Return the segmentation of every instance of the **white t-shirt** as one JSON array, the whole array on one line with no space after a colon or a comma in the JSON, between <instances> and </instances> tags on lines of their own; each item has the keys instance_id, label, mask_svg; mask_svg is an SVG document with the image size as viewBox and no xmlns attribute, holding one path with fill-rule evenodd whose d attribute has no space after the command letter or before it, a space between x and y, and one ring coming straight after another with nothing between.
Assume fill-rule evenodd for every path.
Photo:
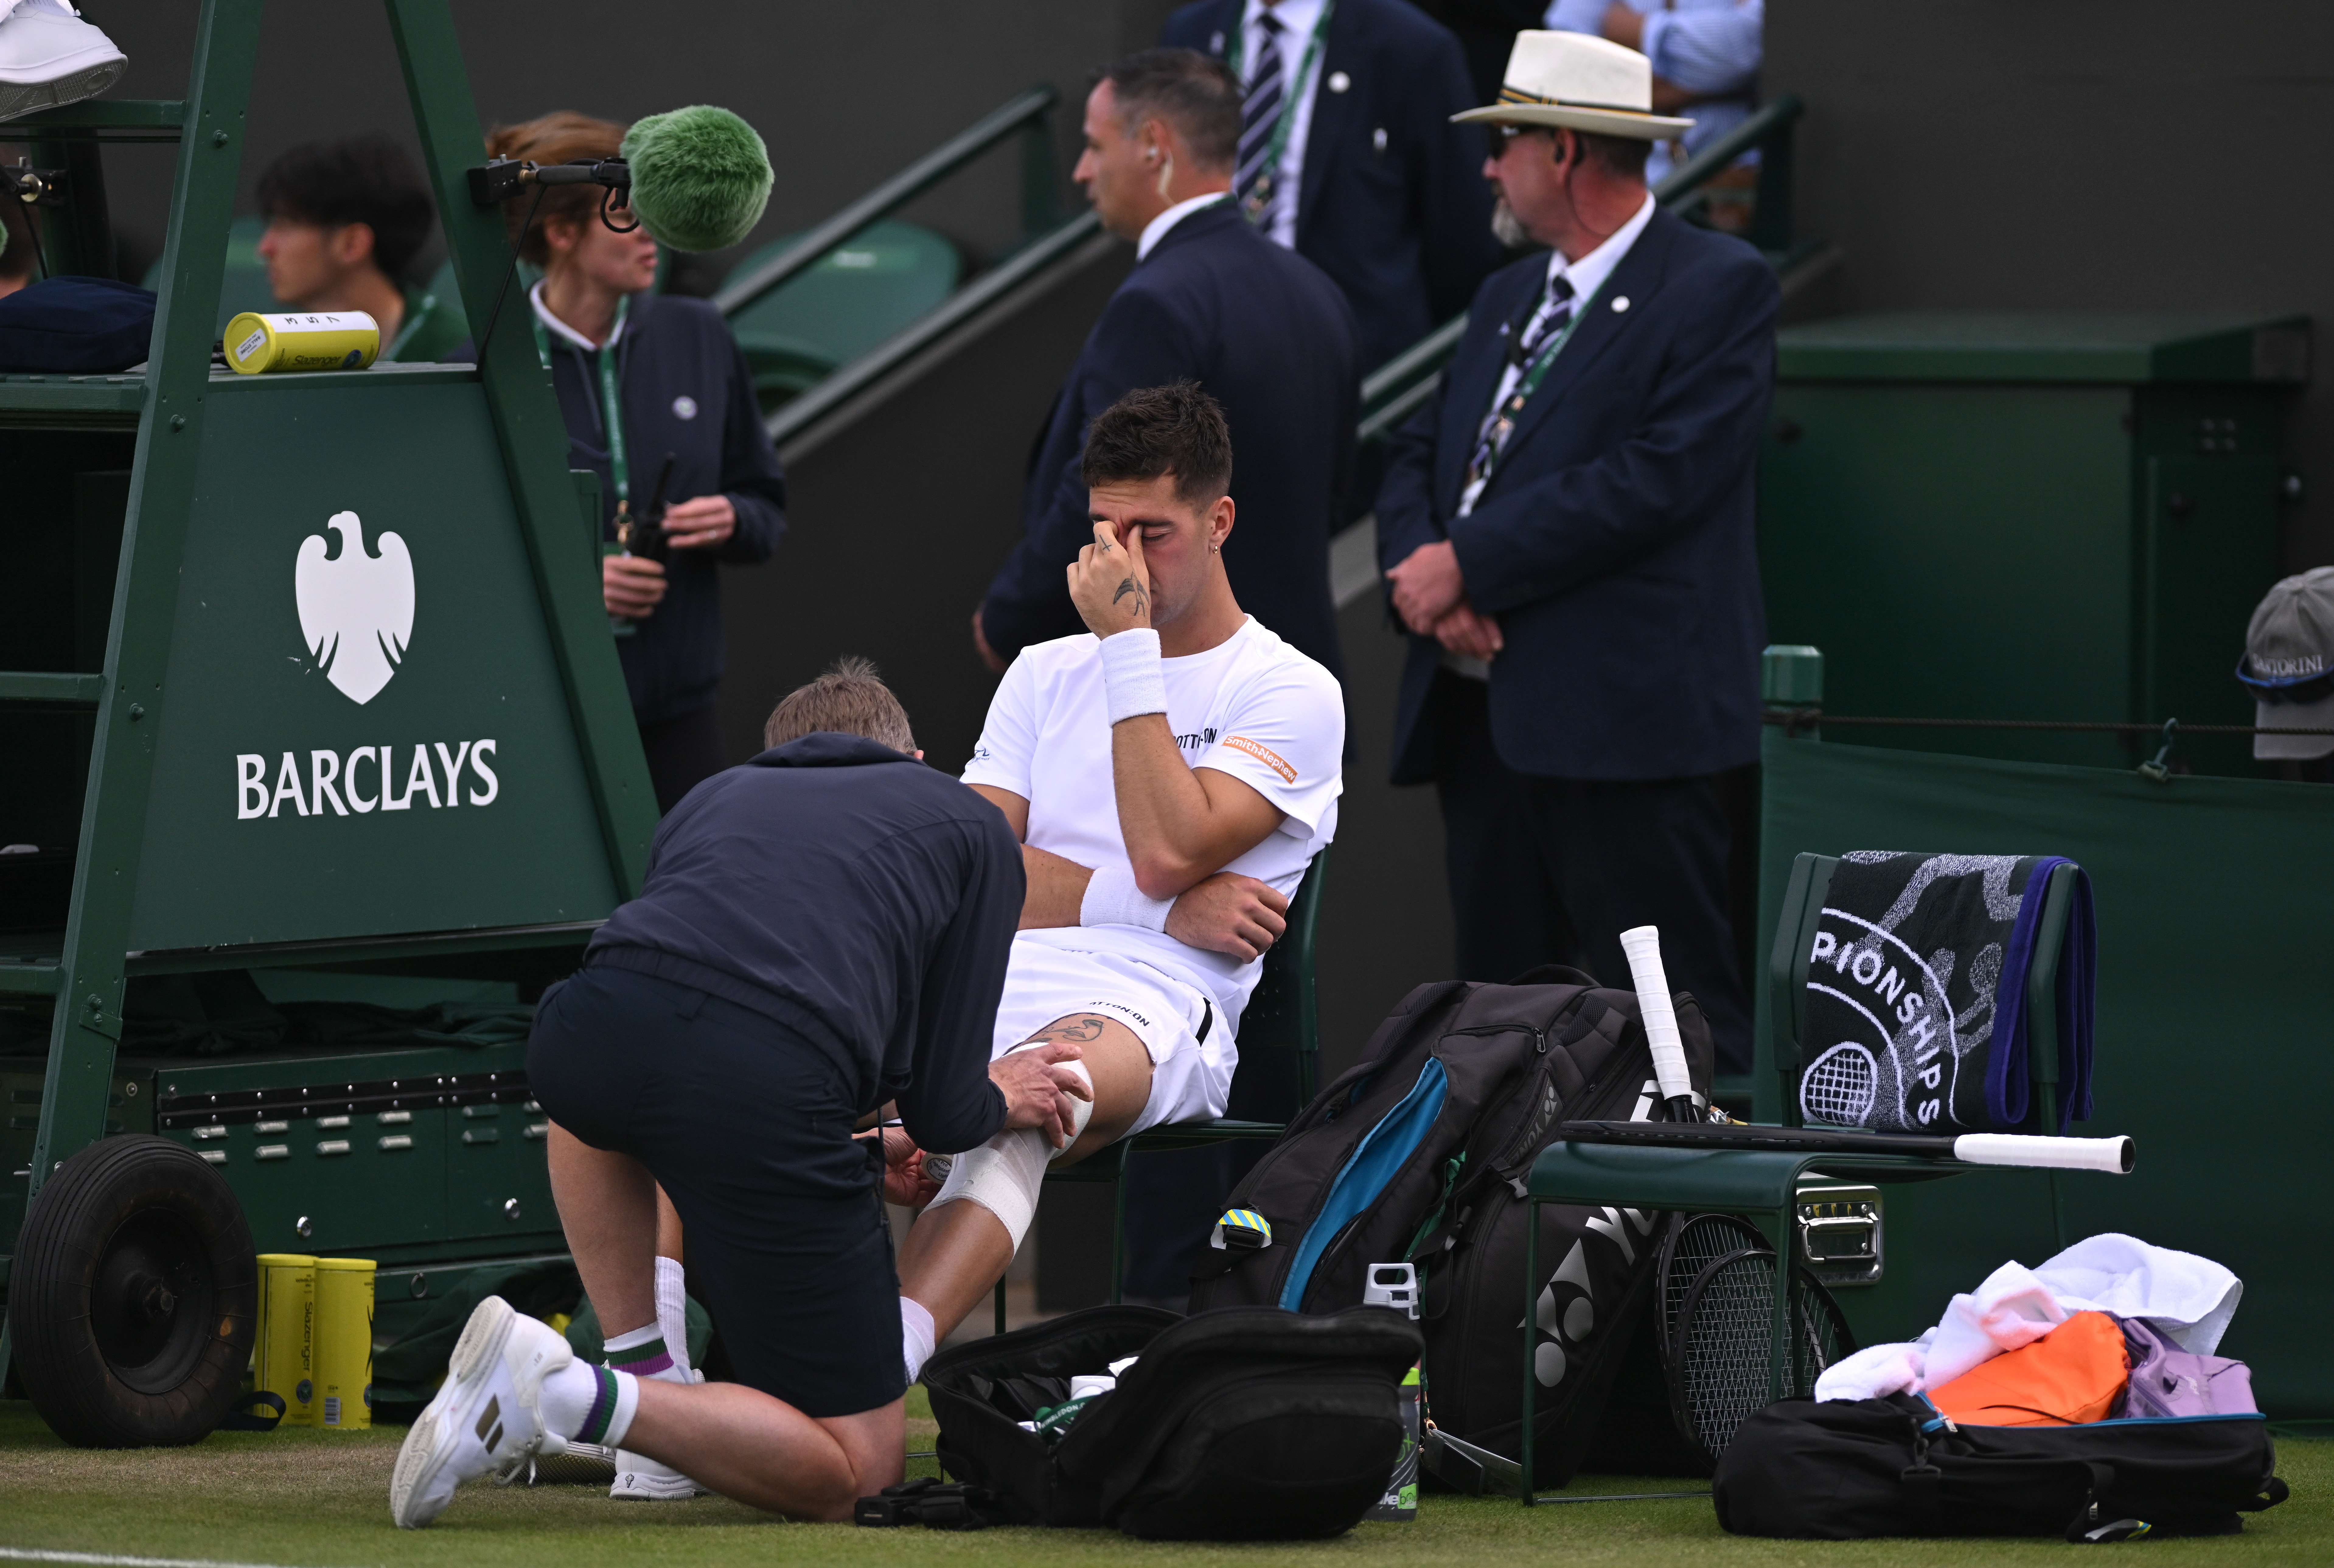
<instances>
[{"instance_id":1,"label":"white t-shirt","mask_svg":"<svg viewBox=\"0 0 2334 1568\"><path fill-rule=\"evenodd\" d=\"M1327 670L1250 617L1232 637L1208 652L1162 660L1170 723L1188 765L1215 769L1248 784L1284 813L1284 821L1261 843L1220 869L1259 878L1293 899L1310 858L1334 838L1342 774L1345 717L1340 686ZM1083 634L1025 647L999 684L963 782L1007 790L1030 802L1026 842L1085 867L1132 866L1117 816L1100 639ZM1187 946L1164 934L1129 925L1030 929L1018 937L1066 949L1114 954L1149 964L1206 991L1233 1034L1262 965Z\"/></svg>"}]
</instances>

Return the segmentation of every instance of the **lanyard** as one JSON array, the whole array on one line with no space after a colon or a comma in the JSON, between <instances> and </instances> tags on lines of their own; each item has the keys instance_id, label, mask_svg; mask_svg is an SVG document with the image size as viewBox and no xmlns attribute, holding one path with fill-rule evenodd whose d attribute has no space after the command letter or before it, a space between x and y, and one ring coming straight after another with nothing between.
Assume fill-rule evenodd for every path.
<instances>
[{"instance_id":1,"label":"lanyard","mask_svg":"<svg viewBox=\"0 0 2334 1568\"><path fill-rule=\"evenodd\" d=\"M629 296L620 296L608 341L595 351L603 418L608 438L612 483L617 500L617 530L620 544L627 543L630 524L628 455L622 420L616 348L628 313ZM541 363L546 370L552 366L549 336L540 313L533 313L532 322Z\"/></svg>"},{"instance_id":2,"label":"lanyard","mask_svg":"<svg viewBox=\"0 0 2334 1568\"><path fill-rule=\"evenodd\" d=\"M1474 483L1479 486L1487 484L1504 455L1504 447L1520 415L1563 348L1586 317L1601 287L1578 300L1567 324L1543 347L1503 403L1495 403L1491 423L1482 438L1490 442L1490 449Z\"/></svg>"},{"instance_id":3,"label":"lanyard","mask_svg":"<svg viewBox=\"0 0 2334 1568\"><path fill-rule=\"evenodd\" d=\"M1294 122L1297 100L1314 70L1334 13L1336 0L1326 0L1296 74L1285 80L1283 101L1258 180L1241 198L1243 210L1251 224L1260 219L1270 201L1271 193ZM1234 27L1227 61L1228 66L1238 77L1244 51L1246 21Z\"/></svg>"}]
</instances>

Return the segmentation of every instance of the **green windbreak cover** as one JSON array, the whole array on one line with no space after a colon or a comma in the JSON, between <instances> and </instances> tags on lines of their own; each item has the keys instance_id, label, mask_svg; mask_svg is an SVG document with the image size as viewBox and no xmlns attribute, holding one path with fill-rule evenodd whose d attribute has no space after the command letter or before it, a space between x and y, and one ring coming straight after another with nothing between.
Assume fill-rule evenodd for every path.
<instances>
[{"instance_id":1,"label":"green windbreak cover","mask_svg":"<svg viewBox=\"0 0 2334 1568\"><path fill-rule=\"evenodd\" d=\"M1883 1283L1837 1294L1862 1341L1910 1338L2006 1259L2036 1265L2058 1248L2057 1202L2068 1242L2108 1230L2213 1257L2245 1282L2243 1303L2219 1352L2250 1361L2262 1409L2279 1418L2334 1417L2334 1361L2326 1357L2322 1305L2334 1292L2334 1254L2324 1244L2324 1194L2334 1186L2334 1140L2324 1130L2334 1095L2334 1026L2329 1026L2327 950L2334 918L2334 788L2197 776L2155 784L2130 772L1953 756L1785 737L1770 728L1765 742L1757 973L1760 1121L1779 1119L1764 970L1794 855L1868 850L2067 855L2088 870L2096 894L2098 955L2095 1121L2072 1127L2077 1135L2131 1134L2139 1150L2131 1176L2050 1174L1995 1169L1887 1192Z\"/></svg>"}]
</instances>

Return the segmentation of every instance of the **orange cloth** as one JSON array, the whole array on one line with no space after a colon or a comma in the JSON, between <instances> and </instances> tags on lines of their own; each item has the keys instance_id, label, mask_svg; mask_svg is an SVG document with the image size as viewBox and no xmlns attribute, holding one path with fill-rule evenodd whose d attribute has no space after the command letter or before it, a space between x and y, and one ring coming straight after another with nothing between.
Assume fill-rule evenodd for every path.
<instances>
[{"instance_id":1,"label":"orange cloth","mask_svg":"<svg viewBox=\"0 0 2334 1568\"><path fill-rule=\"evenodd\" d=\"M1963 1424L2000 1426L2051 1426L2100 1421L2109 1415L2128 1381L2128 1354L2120 1326L2106 1313L2089 1311L2076 1313L2042 1338L1996 1357L1926 1394L1945 1416Z\"/></svg>"}]
</instances>

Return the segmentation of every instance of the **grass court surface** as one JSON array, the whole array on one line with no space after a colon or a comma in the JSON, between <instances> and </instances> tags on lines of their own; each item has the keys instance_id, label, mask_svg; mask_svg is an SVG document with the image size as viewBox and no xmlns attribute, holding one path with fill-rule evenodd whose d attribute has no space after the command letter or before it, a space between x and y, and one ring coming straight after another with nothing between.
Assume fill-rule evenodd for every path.
<instances>
[{"instance_id":1,"label":"grass court surface","mask_svg":"<svg viewBox=\"0 0 2334 1568\"><path fill-rule=\"evenodd\" d=\"M431 1529L400 1533L388 1522L387 1483L403 1427L351 1435L295 1429L267 1435L221 1433L191 1448L92 1453L62 1445L23 1401L0 1402L0 1563L53 1552L303 1567L368 1564L687 1564L690 1568L833 1564L932 1568L979 1562L1052 1565L1230 1564L1450 1565L1480 1568L1654 1563L1909 1567L2059 1561L2083 1550L2051 1541L1831 1543L1748 1540L1724 1534L1705 1499L1548 1505L1528 1512L1509 1499L1428 1497L1415 1524L1364 1524L1340 1539L1288 1545L1142 1543L1112 1531L991 1530L969 1534L787 1524L719 1497L681 1504L612 1503L599 1488L467 1486ZM2201 1563L2320 1565L2334 1561L2334 1441L2281 1439L2280 1471L2294 1490L2287 1505L2249 1519L2242 1537L2139 1543L2105 1550L2139 1554L2150 1568ZM1589 1477L1571 1489L1581 1494L1688 1489L1690 1482ZM910 1448L930 1448L933 1427L911 1420Z\"/></svg>"}]
</instances>

